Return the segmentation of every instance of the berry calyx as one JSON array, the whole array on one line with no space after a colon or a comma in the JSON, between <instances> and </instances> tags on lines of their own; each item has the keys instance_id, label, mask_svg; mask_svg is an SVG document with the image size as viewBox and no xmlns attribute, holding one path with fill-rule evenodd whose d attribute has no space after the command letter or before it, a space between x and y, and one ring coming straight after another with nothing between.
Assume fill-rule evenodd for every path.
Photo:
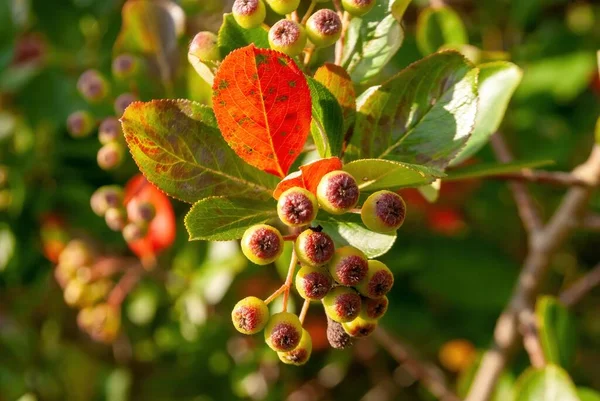
<instances>
[{"instance_id":1,"label":"berry calyx","mask_svg":"<svg viewBox=\"0 0 600 401\"><path fill-rule=\"evenodd\" d=\"M266 15L266 8L262 0L235 0L232 9L232 13L235 20L242 28L248 29L258 27L264 22Z\"/></svg>"},{"instance_id":2,"label":"berry calyx","mask_svg":"<svg viewBox=\"0 0 600 401\"><path fill-rule=\"evenodd\" d=\"M295 57L301 53L306 45L307 37L304 27L295 21L284 19L279 21L270 28L268 38L271 49L284 53L291 57Z\"/></svg>"},{"instance_id":3,"label":"berry calyx","mask_svg":"<svg viewBox=\"0 0 600 401\"><path fill-rule=\"evenodd\" d=\"M351 15L356 17L360 17L366 14L373 9L376 3L376 0L342 0L342 5L345 11L346 11Z\"/></svg>"},{"instance_id":4,"label":"berry calyx","mask_svg":"<svg viewBox=\"0 0 600 401\"><path fill-rule=\"evenodd\" d=\"M293 227L301 226L309 224L316 217L318 210L318 205L317 200L313 194L304 188L294 187L287 190L280 196L277 206L277 212L280 219L285 225Z\"/></svg>"},{"instance_id":5,"label":"berry calyx","mask_svg":"<svg viewBox=\"0 0 600 401\"><path fill-rule=\"evenodd\" d=\"M308 20L306 24L306 29L308 37L313 44L317 47L327 47L334 44L341 37L342 26L342 22L337 13L329 9L321 9L314 13Z\"/></svg>"},{"instance_id":6,"label":"berry calyx","mask_svg":"<svg viewBox=\"0 0 600 401\"><path fill-rule=\"evenodd\" d=\"M112 186L103 186L97 189L92 196L90 201L92 209L96 215L103 217L109 208L113 208L120 207L123 203L124 196L122 188L113 184Z\"/></svg>"},{"instance_id":7,"label":"berry calyx","mask_svg":"<svg viewBox=\"0 0 600 401\"><path fill-rule=\"evenodd\" d=\"M124 158L124 154L125 152L124 147L121 143L117 142L110 142L100 148L97 154L97 162L100 167L104 170L110 170L116 168L121 165Z\"/></svg>"},{"instance_id":8,"label":"berry calyx","mask_svg":"<svg viewBox=\"0 0 600 401\"><path fill-rule=\"evenodd\" d=\"M239 301L234 307L231 314L234 327L241 333L249 335L258 333L266 326L269 319L269 311L267 306L264 301L256 297L250 296Z\"/></svg>"},{"instance_id":9,"label":"berry calyx","mask_svg":"<svg viewBox=\"0 0 600 401\"><path fill-rule=\"evenodd\" d=\"M327 316L327 329L326 333L328 341L332 348L337 349L345 349L353 345L353 341L351 337L346 333L341 323L336 322Z\"/></svg>"},{"instance_id":10,"label":"berry calyx","mask_svg":"<svg viewBox=\"0 0 600 401\"><path fill-rule=\"evenodd\" d=\"M354 290L347 287L339 286L332 289L322 300L327 316L338 323L348 322L354 320L359 314L361 310L361 299L359 294Z\"/></svg>"},{"instance_id":11,"label":"berry calyx","mask_svg":"<svg viewBox=\"0 0 600 401\"><path fill-rule=\"evenodd\" d=\"M292 313L286 312L281 312L271 316L265 328L265 340L268 346L275 351L280 352L285 352L293 350L299 345L303 334L303 329L298 317Z\"/></svg>"},{"instance_id":12,"label":"berry calyx","mask_svg":"<svg viewBox=\"0 0 600 401\"><path fill-rule=\"evenodd\" d=\"M368 269L368 261L363 252L358 249L351 246L344 246L336 250L332 259L328 266L331 275L335 281L345 286L355 286L362 282L367 277Z\"/></svg>"},{"instance_id":13,"label":"berry calyx","mask_svg":"<svg viewBox=\"0 0 600 401\"><path fill-rule=\"evenodd\" d=\"M121 125L117 118L113 117L108 117L103 120L100 124L98 134L98 138L101 144L105 145L111 142L117 141L122 138L122 134Z\"/></svg>"},{"instance_id":14,"label":"berry calyx","mask_svg":"<svg viewBox=\"0 0 600 401\"><path fill-rule=\"evenodd\" d=\"M69 115L67 119L67 129L70 135L75 138L80 138L88 136L92 131L94 127L95 122L93 116L89 112L85 111L76 111Z\"/></svg>"},{"instance_id":15,"label":"berry calyx","mask_svg":"<svg viewBox=\"0 0 600 401\"><path fill-rule=\"evenodd\" d=\"M364 203L361 212L361 218L364 224L369 230L381 233L389 233L395 231L403 225L406 213L406 204L400 195L391 191L383 190L371 194Z\"/></svg>"},{"instance_id":16,"label":"berry calyx","mask_svg":"<svg viewBox=\"0 0 600 401\"><path fill-rule=\"evenodd\" d=\"M300 0L266 0L267 3L274 12L278 14L283 15L289 14L296 10L300 4Z\"/></svg>"},{"instance_id":17,"label":"berry calyx","mask_svg":"<svg viewBox=\"0 0 600 401\"><path fill-rule=\"evenodd\" d=\"M368 320L375 320L379 319L384 316L388 308L389 302L388 297L384 296L380 298L362 298L362 306L360 315L363 319Z\"/></svg>"},{"instance_id":18,"label":"berry calyx","mask_svg":"<svg viewBox=\"0 0 600 401\"><path fill-rule=\"evenodd\" d=\"M319 300L326 296L333 284L333 280L327 271L320 267L304 266L297 272L295 283L296 288L299 294L303 299L312 300Z\"/></svg>"},{"instance_id":19,"label":"berry calyx","mask_svg":"<svg viewBox=\"0 0 600 401\"><path fill-rule=\"evenodd\" d=\"M265 265L274 262L280 256L283 251L284 241L278 229L271 226L263 224L259 224L251 227L246 230L242 238L241 243L242 251L247 258L254 263L260 265Z\"/></svg>"},{"instance_id":20,"label":"berry calyx","mask_svg":"<svg viewBox=\"0 0 600 401\"><path fill-rule=\"evenodd\" d=\"M120 231L124 228L127 223L127 217L125 209L121 207L114 207L108 209L105 214L105 220L107 225L111 230L116 231Z\"/></svg>"},{"instance_id":21,"label":"berry calyx","mask_svg":"<svg viewBox=\"0 0 600 401\"><path fill-rule=\"evenodd\" d=\"M302 232L297 238L295 242L295 249L297 257L301 264L311 266L321 266L327 264L333 257L335 250L334 243L330 236L323 232L311 228Z\"/></svg>"},{"instance_id":22,"label":"berry calyx","mask_svg":"<svg viewBox=\"0 0 600 401\"><path fill-rule=\"evenodd\" d=\"M284 352L278 352L278 356L281 361L286 364L298 366L304 365L309 359L311 355L312 351L312 339L308 331L302 328L302 337L297 347L290 351Z\"/></svg>"},{"instance_id":23,"label":"berry calyx","mask_svg":"<svg viewBox=\"0 0 600 401\"><path fill-rule=\"evenodd\" d=\"M77 84L77 88L83 98L92 103L96 103L105 99L109 91L109 85L105 78L96 70L87 70L79 77Z\"/></svg>"},{"instance_id":24,"label":"berry calyx","mask_svg":"<svg viewBox=\"0 0 600 401\"><path fill-rule=\"evenodd\" d=\"M221 59L220 51L218 47L217 40L218 40L217 35L212 32L207 31L203 31L196 34L190 43L188 53L196 57L202 61L217 61Z\"/></svg>"},{"instance_id":25,"label":"berry calyx","mask_svg":"<svg viewBox=\"0 0 600 401\"><path fill-rule=\"evenodd\" d=\"M393 274L385 264L376 260L368 260L368 270L366 279L356 285L356 289L363 295L370 298L379 298L387 294L392 287L394 282L394 278Z\"/></svg>"},{"instance_id":26,"label":"berry calyx","mask_svg":"<svg viewBox=\"0 0 600 401\"><path fill-rule=\"evenodd\" d=\"M321 208L332 214L343 214L355 207L359 199L360 192L357 183L353 176L343 171L338 170L329 173L323 176L318 185L317 190L317 199Z\"/></svg>"},{"instance_id":27,"label":"berry calyx","mask_svg":"<svg viewBox=\"0 0 600 401\"><path fill-rule=\"evenodd\" d=\"M374 331L378 324L376 320L363 319L361 316L359 316L353 320L349 322L342 323L342 327L350 336L355 337L365 337L370 335Z\"/></svg>"}]
</instances>

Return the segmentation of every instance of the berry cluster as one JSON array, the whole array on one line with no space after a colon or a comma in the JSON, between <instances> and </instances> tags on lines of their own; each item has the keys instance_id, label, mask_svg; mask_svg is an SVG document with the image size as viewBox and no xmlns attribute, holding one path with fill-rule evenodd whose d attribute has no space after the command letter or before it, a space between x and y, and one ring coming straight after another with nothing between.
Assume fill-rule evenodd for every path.
<instances>
[{"instance_id":1,"label":"berry cluster","mask_svg":"<svg viewBox=\"0 0 600 401\"><path fill-rule=\"evenodd\" d=\"M359 201L360 190L353 176L343 171L333 171L323 176L314 194L306 189L299 187L288 188L278 199L277 208L278 217L293 233L284 237L277 228L264 224L255 225L247 229L241 241L243 254L255 264L264 265L274 262L282 254L285 239L294 242L292 259L286 283L272 295L264 301L255 297L244 298L235 305L232 312L233 324L238 331L245 334L255 334L264 329L265 342L278 354L281 361L288 364L302 365L309 359L311 352L311 336L302 326L310 301L321 301L329 322L328 337L332 347L344 349L351 341L351 337L364 337L371 334L388 308L387 294L394 282L394 276L387 266L380 261L368 259L363 252L353 246L343 246L336 248L333 240L320 226L314 227L310 225L315 219L319 209L331 214L358 213L355 208ZM359 212L366 227L373 231L386 233L396 231L403 224L406 208L403 199L396 193L389 191L380 191L369 195ZM292 283L305 302L299 317L287 311L287 300ZM283 293L283 311L270 316L267 304ZM293 279L298 263L301 267Z\"/></svg>"}]
</instances>

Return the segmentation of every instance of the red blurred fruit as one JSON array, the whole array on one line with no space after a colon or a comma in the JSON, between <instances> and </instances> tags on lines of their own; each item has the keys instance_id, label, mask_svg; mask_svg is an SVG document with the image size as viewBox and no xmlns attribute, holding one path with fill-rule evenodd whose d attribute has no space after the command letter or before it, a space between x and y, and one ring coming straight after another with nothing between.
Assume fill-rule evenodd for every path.
<instances>
[{"instance_id":1,"label":"red blurred fruit","mask_svg":"<svg viewBox=\"0 0 600 401\"><path fill-rule=\"evenodd\" d=\"M460 212L449 207L438 207L429 211L427 218L429 227L434 231L440 234L451 236L459 235L466 227L466 224Z\"/></svg>"},{"instance_id":2,"label":"red blurred fruit","mask_svg":"<svg viewBox=\"0 0 600 401\"><path fill-rule=\"evenodd\" d=\"M310 333L312 340L312 346L313 352L325 350L331 348L327 339L327 321L324 316L320 314L316 316L310 313L306 318L303 325L304 329Z\"/></svg>"}]
</instances>

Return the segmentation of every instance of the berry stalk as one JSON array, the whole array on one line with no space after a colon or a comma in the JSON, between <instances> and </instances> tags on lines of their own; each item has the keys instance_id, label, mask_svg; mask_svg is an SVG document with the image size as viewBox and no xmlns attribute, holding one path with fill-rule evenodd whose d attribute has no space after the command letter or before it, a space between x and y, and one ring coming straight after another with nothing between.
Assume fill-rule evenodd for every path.
<instances>
[{"instance_id":1,"label":"berry stalk","mask_svg":"<svg viewBox=\"0 0 600 401\"><path fill-rule=\"evenodd\" d=\"M296 267L298 263L297 255L296 254L295 249L293 249L289 268L285 283L284 284L283 307L283 311L287 313L287 309L290 292L291 287Z\"/></svg>"},{"instance_id":2,"label":"berry stalk","mask_svg":"<svg viewBox=\"0 0 600 401\"><path fill-rule=\"evenodd\" d=\"M309 308L311 302L309 299L305 299L300 313L299 315L299 319L302 324L303 324Z\"/></svg>"}]
</instances>

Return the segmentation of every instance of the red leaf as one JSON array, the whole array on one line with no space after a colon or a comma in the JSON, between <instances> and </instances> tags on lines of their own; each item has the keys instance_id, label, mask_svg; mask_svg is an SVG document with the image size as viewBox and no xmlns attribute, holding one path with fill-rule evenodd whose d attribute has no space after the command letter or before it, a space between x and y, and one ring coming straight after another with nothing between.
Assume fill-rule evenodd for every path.
<instances>
[{"instance_id":1,"label":"red leaf","mask_svg":"<svg viewBox=\"0 0 600 401\"><path fill-rule=\"evenodd\" d=\"M282 193L286 190L293 187L302 187L316 194L317 187L322 177L326 174L332 171L339 170L343 167L340 159L335 157L324 159L320 159L299 167L300 171L293 172L287 176L279 183L274 191L273 196L277 201Z\"/></svg>"},{"instance_id":2,"label":"red leaf","mask_svg":"<svg viewBox=\"0 0 600 401\"><path fill-rule=\"evenodd\" d=\"M304 188L304 184L301 171L295 171L287 176L279 182L273 193L273 197L278 200L282 193L289 189L293 187L300 187Z\"/></svg>"},{"instance_id":3,"label":"red leaf","mask_svg":"<svg viewBox=\"0 0 600 401\"><path fill-rule=\"evenodd\" d=\"M232 51L225 59L216 74L213 86L213 105L218 124L223 136L235 153L251 165L276 176L284 177L304 146L309 133L311 118L311 98L306 79L292 59L282 53L271 50L257 48L252 45Z\"/></svg>"}]
</instances>

